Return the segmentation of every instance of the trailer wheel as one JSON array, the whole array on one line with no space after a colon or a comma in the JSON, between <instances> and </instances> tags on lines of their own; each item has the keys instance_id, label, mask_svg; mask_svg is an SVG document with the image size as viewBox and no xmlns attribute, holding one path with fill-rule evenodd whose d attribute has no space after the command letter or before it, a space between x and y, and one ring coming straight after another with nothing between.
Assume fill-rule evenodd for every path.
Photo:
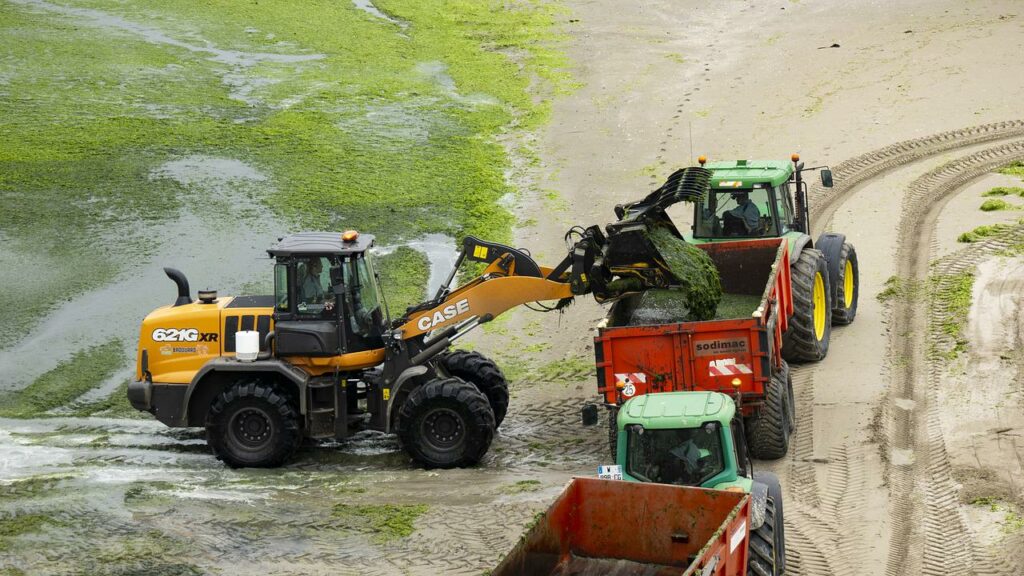
<instances>
[{"instance_id":1,"label":"trailer wheel","mask_svg":"<svg viewBox=\"0 0 1024 576\"><path fill-rule=\"evenodd\" d=\"M750 531L749 550L747 570L748 576L779 576L785 573L786 561L783 498L780 484L775 474L759 473L754 476L754 481L766 484L768 488L768 496L766 500L764 521L760 527Z\"/></svg>"},{"instance_id":2,"label":"trailer wheel","mask_svg":"<svg viewBox=\"0 0 1024 576\"><path fill-rule=\"evenodd\" d=\"M794 311L783 337L782 355L788 361L817 361L824 358L828 351L832 319L829 277L826 260L819 250L805 248L791 268L792 288Z\"/></svg>"},{"instance_id":3,"label":"trailer wheel","mask_svg":"<svg viewBox=\"0 0 1024 576\"><path fill-rule=\"evenodd\" d=\"M852 323L856 315L859 295L859 269L856 251L851 243L844 243L839 256L837 285L835 291L835 299L832 310L832 324L845 325Z\"/></svg>"},{"instance_id":4,"label":"trailer wheel","mask_svg":"<svg viewBox=\"0 0 1024 576\"><path fill-rule=\"evenodd\" d=\"M781 458L787 454L792 425L788 399L787 384L787 374L775 373L766 386L764 404L759 413L750 419L749 425L745 427L747 432L747 440L750 453L755 458L765 460L773 460Z\"/></svg>"},{"instance_id":5,"label":"trailer wheel","mask_svg":"<svg viewBox=\"0 0 1024 576\"><path fill-rule=\"evenodd\" d=\"M216 457L232 468L249 467L271 468L282 465L300 445L303 435L299 425L299 415L286 396L270 385L254 380L245 380L236 384L220 394L213 403L208 413L206 425L207 441Z\"/></svg>"},{"instance_id":6,"label":"trailer wheel","mask_svg":"<svg viewBox=\"0 0 1024 576\"><path fill-rule=\"evenodd\" d=\"M412 391L401 407L397 433L402 446L416 462L427 468L449 468L470 466L479 462L488 450L494 436L495 420L486 396L473 385L457 377L431 380Z\"/></svg>"},{"instance_id":7,"label":"trailer wheel","mask_svg":"<svg viewBox=\"0 0 1024 576\"><path fill-rule=\"evenodd\" d=\"M495 362L479 353L460 350L456 350L442 356L441 360L449 374L475 385L487 398L494 415L496 429L503 422L509 405L509 393L507 380L502 372Z\"/></svg>"},{"instance_id":8,"label":"trailer wheel","mask_svg":"<svg viewBox=\"0 0 1024 576\"><path fill-rule=\"evenodd\" d=\"M618 438L617 415L620 408L617 407L608 409L608 439L610 454L613 462L615 462L617 458L617 436Z\"/></svg>"}]
</instances>

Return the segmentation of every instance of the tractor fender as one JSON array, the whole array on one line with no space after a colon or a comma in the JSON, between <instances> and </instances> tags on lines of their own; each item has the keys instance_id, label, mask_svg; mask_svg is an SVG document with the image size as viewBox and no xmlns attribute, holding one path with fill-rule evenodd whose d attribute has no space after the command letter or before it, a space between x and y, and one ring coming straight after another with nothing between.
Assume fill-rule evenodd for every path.
<instances>
[{"instance_id":1,"label":"tractor fender","mask_svg":"<svg viewBox=\"0 0 1024 576\"><path fill-rule=\"evenodd\" d=\"M282 360L274 359L258 360L250 362L243 362L227 356L208 361L196 374L189 385L184 401L189 426L205 426L206 409L200 404L209 405L216 394L217 384L235 380L238 375L245 374L278 375L295 386L300 414L306 414L305 395L306 386L309 377L307 373ZM199 404L193 405L194 399Z\"/></svg>"},{"instance_id":2,"label":"tractor fender","mask_svg":"<svg viewBox=\"0 0 1024 576\"><path fill-rule=\"evenodd\" d=\"M768 485L754 480L750 489L751 505L750 530L755 530L764 524L765 517L765 512L768 494Z\"/></svg>"},{"instance_id":3,"label":"tractor fender","mask_svg":"<svg viewBox=\"0 0 1024 576\"><path fill-rule=\"evenodd\" d=\"M839 282L839 276L840 272L839 265L840 254L846 239L845 234L825 232L820 235L815 247L822 253L826 260L830 283L831 292L829 295L829 301L830 305L835 302L836 292Z\"/></svg>"},{"instance_id":4,"label":"tractor fender","mask_svg":"<svg viewBox=\"0 0 1024 576\"><path fill-rule=\"evenodd\" d=\"M388 417L385 430L391 432L394 428L394 424L397 419L398 410L400 410L402 402L414 386L410 383L428 374L431 370L427 365L416 365L405 369L399 375L391 387L390 398L390 404L387 410Z\"/></svg>"},{"instance_id":5,"label":"tractor fender","mask_svg":"<svg viewBox=\"0 0 1024 576\"><path fill-rule=\"evenodd\" d=\"M810 236L805 234L804 234L795 240L790 256L790 260L791 264L796 262L804 248L813 248L815 247Z\"/></svg>"}]
</instances>

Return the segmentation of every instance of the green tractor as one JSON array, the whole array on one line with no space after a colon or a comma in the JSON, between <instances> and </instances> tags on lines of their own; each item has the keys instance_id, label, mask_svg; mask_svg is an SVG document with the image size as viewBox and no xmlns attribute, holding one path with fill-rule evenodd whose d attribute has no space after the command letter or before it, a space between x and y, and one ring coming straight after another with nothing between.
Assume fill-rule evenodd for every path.
<instances>
[{"instance_id":1,"label":"green tractor","mask_svg":"<svg viewBox=\"0 0 1024 576\"><path fill-rule=\"evenodd\" d=\"M748 493L752 496L748 575L777 576L785 571L785 547L782 492L778 477L768 472L754 472L747 451L742 417L730 396L716 392L684 392L647 393L630 399L618 410L616 464L623 480L677 485ZM590 423L597 421L595 406Z\"/></svg>"},{"instance_id":2,"label":"green tractor","mask_svg":"<svg viewBox=\"0 0 1024 576\"><path fill-rule=\"evenodd\" d=\"M825 232L815 242L810 235L810 215L807 197L807 185L802 176L804 171L819 170L823 187L832 187L832 173L827 167L806 168L795 153L790 161L741 161L709 162L702 156L699 163L711 172L709 194L694 202L693 232L684 237L690 243L726 242L754 238L781 237L789 241L794 310L783 338L782 356L788 361L815 361L823 359L828 351L831 325L850 324L856 316L859 293L858 263L855 249L843 234Z\"/></svg>"}]
</instances>

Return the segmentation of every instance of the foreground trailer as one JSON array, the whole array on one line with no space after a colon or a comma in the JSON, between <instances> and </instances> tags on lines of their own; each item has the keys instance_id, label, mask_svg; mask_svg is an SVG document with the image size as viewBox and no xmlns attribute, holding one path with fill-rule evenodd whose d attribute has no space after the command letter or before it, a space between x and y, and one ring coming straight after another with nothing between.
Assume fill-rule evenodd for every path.
<instances>
[{"instance_id":1,"label":"foreground trailer","mask_svg":"<svg viewBox=\"0 0 1024 576\"><path fill-rule=\"evenodd\" d=\"M740 492L576 477L491 574L495 576L540 575L674 575L739 576L747 573L752 517L752 496ZM770 566L767 574L781 573Z\"/></svg>"}]
</instances>

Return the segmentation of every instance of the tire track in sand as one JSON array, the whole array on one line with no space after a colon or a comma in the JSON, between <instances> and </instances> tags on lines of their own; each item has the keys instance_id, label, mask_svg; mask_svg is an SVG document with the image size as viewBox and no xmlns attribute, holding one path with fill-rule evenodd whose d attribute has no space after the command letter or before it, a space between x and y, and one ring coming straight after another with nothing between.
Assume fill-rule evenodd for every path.
<instances>
[{"instance_id":1,"label":"tire track in sand","mask_svg":"<svg viewBox=\"0 0 1024 576\"><path fill-rule=\"evenodd\" d=\"M893 455L890 467L890 516L891 524L890 545L886 572L891 576L914 573L932 575L989 573L994 567L991 561L976 562L974 556L980 554L959 514L958 492L944 444L935 395L937 372L935 354L927 355L930 337L928 315L917 298L902 298L895 304L892 314L894 330L890 333L890 361L894 369L889 399L896 407L889 434ZM1024 158L1024 140L1018 140L980 151L946 164L920 177L911 184L904 199L897 246L897 276L920 285L927 282L936 221L948 199L973 180L1007 163Z\"/></svg>"},{"instance_id":2,"label":"tire track in sand","mask_svg":"<svg viewBox=\"0 0 1024 576\"><path fill-rule=\"evenodd\" d=\"M865 543L861 535L839 528L859 517L859 506L865 485L863 473L864 456L859 446L849 445L830 447L829 458L815 458L814 429L814 376L816 365L793 366L793 375L797 406L798 426L789 462L789 482L786 488L791 499L818 510L819 517L827 517L830 521L819 526L826 530L828 539L836 542L836 546L820 546L812 539L793 538L787 549L795 558L821 558L814 563L794 562L793 574L856 574L862 566L858 561ZM816 183L809 185L809 202L816 231L827 229L837 209L863 185L904 166L945 152L1024 136L1024 120L1013 120L948 131L926 137L902 141L843 161L832 167L836 186L827 189ZM817 484L816 469L821 463L828 467L830 489L823 496ZM786 527L796 532L798 523L790 519ZM889 408L886 404L882 416L884 421L888 421ZM840 491L833 486L847 487ZM828 503L822 508L823 499Z\"/></svg>"}]
</instances>

